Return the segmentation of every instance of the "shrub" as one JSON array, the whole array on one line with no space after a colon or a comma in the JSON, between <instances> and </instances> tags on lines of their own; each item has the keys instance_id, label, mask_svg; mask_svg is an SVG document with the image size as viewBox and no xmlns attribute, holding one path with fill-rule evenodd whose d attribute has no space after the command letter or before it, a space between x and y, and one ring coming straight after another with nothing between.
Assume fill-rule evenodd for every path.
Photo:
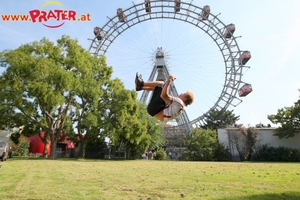
<instances>
[{"instance_id":1,"label":"shrub","mask_svg":"<svg viewBox=\"0 0 300 200\"><path fill-rule=\"evenodd\" d=\"M159 149L156 151L156 155L154 157L155 160L166 160L167 156L166 151L163 149Z\"/></svg>"},{"instance_id":2,"label":"shrub","mask_svg":"<svg viewBox=\"0 0 300 200\"><path fill-rule=\"evenodd\" d=\"M260 147L255 156L259 161L266 161L285 162L300 162L300 152L299 150L281 146L279 147L273 147L269 146L266 144L265 144Z\"/></svg>"},{"instance_id":3,"label":"shrub","mask_svg":"<svg viewBox=\"0 0 300 200\"><path fill-rule=\"evenodd\" d=\"M29 149L30 143L27 137L20 136L19 141L17 145L15 145L13 149L14 149L14 155L17 156L27 156L29 152Z\"/></svg>"},{"instance_id":4,"label":"shrub","mask_svg":"<svg viewBox=\"0 0 300 200\"><path fill-rule=\"evenodd\" d=\"M217 143L216 143L214 151L214 160L217 161L231 161L232 159L231 154L229 150L230 149L226 149L223 144Z\"/></svg>"}]
</instances>

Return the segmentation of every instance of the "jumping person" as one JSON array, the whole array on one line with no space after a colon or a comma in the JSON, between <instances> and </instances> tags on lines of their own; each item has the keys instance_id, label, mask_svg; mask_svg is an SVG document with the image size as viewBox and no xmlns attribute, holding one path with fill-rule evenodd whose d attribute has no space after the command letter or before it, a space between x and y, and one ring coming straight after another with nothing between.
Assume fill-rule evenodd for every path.
<instances>
[{"instance_id":1,"label":"jumping person","mask_svg":"<svg viewBox=\"0 0 300 200\"><path fill-rule=\"evenodd\" d=\"M136 73L135 81L136 91L144 90L153 91L153 94L150 102L148 105L147 110L150 115L163 122L167 122L168 121L176 118L180 116L183 111L185 107L192 104L194 100L194 96L192 92L188 90L187 92L181 93L178 97L172 96L169 93L171 83L176 79L173 75L169 75L165 83L162 81L144 82L140 74Z\"/></svg>"}]
</instances>

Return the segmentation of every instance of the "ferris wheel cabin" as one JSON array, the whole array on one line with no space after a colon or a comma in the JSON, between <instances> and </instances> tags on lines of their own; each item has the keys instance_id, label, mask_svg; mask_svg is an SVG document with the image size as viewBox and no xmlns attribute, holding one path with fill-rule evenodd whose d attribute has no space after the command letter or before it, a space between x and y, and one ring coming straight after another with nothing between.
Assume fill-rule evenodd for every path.
<instances>
[{"instance_id":1,"label":"ferris wheel cabin","mask_svg":"<svg viewBox=\"0 0 300 200\"><path fill-rule=\"evenodd\" d=\"M203 9L201 13L202 20L207 20L209 16L210 12L210 6L207 5L203 7Z\"/></svg>"},{"instance_id":2,"label":"ferris wheel cabin","mask_svg":"<svg viewBox=\"0 0 300 200\"><path fill-rule=\"evenodd\" d=\"M144 1L145 7L146 12L151 12L151 5L150 0L146 0Z\"/></svg>"},{"instance_id":3,"label":"ferris wheel cabin","mask_svg":"<svg viewBox=\"0 0 300 200\"><path fill-rule=\"evenodd\" d=\"M238 64L241 65L245 65L251 57L251 55L250 51L243 51L239 59L238 60Z\"/></svg>"},{"instance_id":4,"label":"ferris wheel cabin","mask_svg":"<svg viewBox=\"0 0 300 200\"><path fill-rule=\"evenodd\" d=\"M253 91L251 84L246 83L246 84L243 85L238 91L240 97L242 97L246 96Z\"/></svg>"},{"instance_id":5,"label":"ferris wheel cabin","mask_svg":"<svg viewBox=\"0 0 300 200\"><path fill-rule=\"evenodd\" d=\"M104 37L104 33L99 27L95 27L93 32L97 39L100 40Z\"/></svg>"},{"instance_id":6,"label":"ferris wheel cabin","mask_svg":"<svg viewBox=\"0 0 300 200\"><path fill-rule=\"evenodd\" d=\"M175 12L179 12L180 10L181 0L175 0L175 4L174 8Z\"/></svg>"},{"instance_id":7,"label":"ferris wheel cabin","mask_svg":"<svg viewBox=\"0 0 300 200\"><path fill-rule=\"evenodd\" d=\"M123 8L118 8L117 11L117 15L120 23L121 22L126 22L126 18L124 13L122 9Z\"/></svg>"},{"instance_id":8,"label":"ferris wheel cabin","mask_svg":"<svg viewBox=\"0 0 300 200\"><path fill-rule=\"evenodd\" d=\"M232 24L227 25L225 29L224 37L227 38L231 38L233 34L235 31L235 25L231 23Z\"/></svg>"}]
</instances>

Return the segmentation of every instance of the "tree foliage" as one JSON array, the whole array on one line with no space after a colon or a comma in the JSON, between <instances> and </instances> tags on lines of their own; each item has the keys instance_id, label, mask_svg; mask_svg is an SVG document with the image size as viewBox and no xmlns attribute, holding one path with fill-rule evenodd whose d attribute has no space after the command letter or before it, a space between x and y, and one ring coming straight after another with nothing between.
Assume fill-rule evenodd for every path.
<instances>
[{"instance_id":1,"label":"tree foliage","mask_svg":"<svg viewBox=\"0 0 300 200\"><path fill-rule=\"evenodd\" d=\"M3 105L20 114L26 119L28 123L34 124L44 130L52 141L51 158L54 158L57 143L60 133L63 131L68 120L68 113L76 103L78 97L80 97L90 103L86 108L97 107L98 100L102 93L100 87L108 81L112 73L112 68L107 66L104 57L99 58L92 55L78 44L77 40L73 40L67 36L63 36L57 40L57 45L45 38L31 43L22 45L18 49L6 51L1 53L1 58L2 65L6 67L6 71L0 76L0 97Z\"/></svg>"},{"instance_id":2,"label":"tree foliage","mask_svg":"<svg viewBox=\"0 0 300 200\"><path fill-rule=\"evenodd\" d=\"M274 130L274 135L278 136L280 138L288 138L293 137L300 132L300 100L296 101L293 106L281 108L282 109L278 109L277 114L273 115L268 115L268 119L273 123L275 124L279 124L281 126Z\"/></svg>"},{"instance_id":3,"label":"tree foliage","mask_svg":"<svg viewBox=\"0 0 300 200\"><path fill-rule=\"evenodd\" d=\"M6 125L14 124L25 125L24 133L28 135L37 134L41 129L46 133L42 140L46 143L44 155L48 155L46 151L51 140L51 153L50 158L55 158L57 142L61 139L62 133L67 133L70 139L79 140L81 144L80 157L84 157L85 148L89 141L110 138L116 147L125 149L135 154L143 152L151 145L157 145L162 142L159 138L161 125L148 116L145 109L136 99L137 95L135 91L127 90L119 79L110 79L114 68L107 66L105 56L93 56L79 45L77 40L74 40L67 36L63 36L54 43L45 38L41 40L22 45L18 49L5 51L0 53L1 66L5 66L6 70L0 77L0 110L4 112L5 120L1 121Z\"/></svg>"},{"instance_id":4,"label":"tree foliage","mask_svg":"<svg viewBox=\"0 0 300 200\"><path fill-rule=\"evenodd\" d=\"M9 145L12 149L10 150L12 150L14 155L17 156L27 156L29 152L30 143L27 137L21 136L20 137L18 141L18 144L16 144L13 142L9 141L10 143L10 145Z\"/></svg>"},{"instance_id":5,"label":"tree foliage","mask_svg":"<svg viewBox=\"0 0 300 200\"><path fill-rule=\"evenodd\" d=\"M188 150L189 151L185 153L185 158L186 156L188 160L211 161L227 161L231 160L231 155L229 151L224 146L218 142L218 140L216 136L216 131L208 129L193 129L191 133L185 138L185 143L187 146Z\"/></svg>"},{"instance_id":6,"label":"tree foliage","mask_svg":"<svg viewBox=\"0 0 300 200\"><path fill-rule=\"evenodd\" d=\"M216 135L215 131L207 129L208 130L200 129L193 129L189 136L185 139L185 142L189 151L189 153L188 157L189 157L193 160L199 160L206 161L211 160L213 159L214 151L214 146L217 142Z\"/></svg>"},{"instance_id":7,"label":"tree foliage","mask_svg":"<svg viewBox=\"0 0 300 200\"><path fill-rule=\"evenodd\" d=\"M217 109L213 109L215 110L211 110L206 114L205 115L205 123L202 127L202 128L207 129L216 130L219 128L223 128L227 125L232 125L237 121L239 120L239 116L234 116L236 115L232 112L234 111L230 111L223 109L219 110Z\"/></svg>"},{"instance_id":8,"label":"tree foliage","mask_svg":"<svg viewBox=\"0 0 300 200\"><path fill-rule=\"evenodd\" d=\"M103 133L112 140L112 142L117 150L124 150L130 153L131 157L134 158L145 151L150 145L155 146L159 145L162 139L162 125L157 123L157 120L149 116L145 109L144 105L136 101L137 95L135 91L124 90L122 84L118 83L119 80L115 80L112 84L107 86L113 88L113 90L107 90L106 95L109 100L106 105L106 114L103 119L101 123L105 125L103 128Z\"/></svg>"}]
</instances>

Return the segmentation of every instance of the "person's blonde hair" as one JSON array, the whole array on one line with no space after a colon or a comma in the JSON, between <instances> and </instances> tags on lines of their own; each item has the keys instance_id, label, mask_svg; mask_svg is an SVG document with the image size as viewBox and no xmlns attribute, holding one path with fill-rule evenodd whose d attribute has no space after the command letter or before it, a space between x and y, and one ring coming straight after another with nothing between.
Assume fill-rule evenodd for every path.
<instances>
[{"instance_id":1,"label":"person's blonde hair","mask_svg":"<svg viewBox=\"0 0 300 200\"><path fill-rule=\"evenodd\" d=\"M185 102L184 102L186 106L191 105L193 103L194 99L194 95L189 89L186 93L186 98Z\"/></svg>"}]
</instances>

